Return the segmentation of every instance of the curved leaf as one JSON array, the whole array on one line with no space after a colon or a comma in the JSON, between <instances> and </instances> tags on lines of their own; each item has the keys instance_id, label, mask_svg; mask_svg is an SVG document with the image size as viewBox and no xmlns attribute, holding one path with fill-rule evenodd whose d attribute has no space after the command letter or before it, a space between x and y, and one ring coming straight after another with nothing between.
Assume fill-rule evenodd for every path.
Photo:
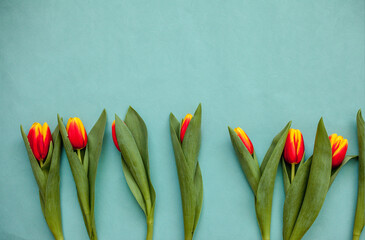
<instances>
[{"instance_id":1,"label":"curved leaf","mask_svg":"<svg viewBox=\"0 0 365 240\"><path fill-rule=\"evenodd\" d=\"M322 118L321 119L318 124L317 132L314 147L311 166L306 190L303 202L291 235L290 239L294 240L297 239L301 239L313 223L318 215L324 202L330 183L332 163L332 154L331 145Z\"/></svg>"},{"instance_id":2,"label":"curved leaf","mask_svg":"<svg viewBox=\"0 0 365 240\"><path fill-rule=\"evenodd\" d=\"M134 138L143 161L147 176L149 185L151 200L152 205L152 209L154 209L155 200L156 196L154 188L151 181L149 165L148 146L148 135L147 128L144 121L136 111L131 107L129 107L128 111L125 118L125 123L128 127ZM145 212L146 216L152 214L153 217L153 211L150 211L150 213Z\"/></svg>"},{"instance_id":3,"label":"curved leaf","mask_svg":"<svg viewBox=\"0 0 365 240\"><path fill-rule=\"evenodd\" d=\"M358 185L358 189L357 204L356 209L354 226L353 233L353 239L355 240L359 239L360 236L365 224L365 125L364 120L362 117L361 110L359 110L357 114L357 130L359 150L359 168Z\"/></svg>"},{"instance_id":4,"label":"curved leaf","mask_svg":"<svg viewBox=\"0 0 365 240\"><path fill-rule=\"evenodd\" d=\"M53 134L53 138L54 146L52 154L46 188L46 192L44 206L44 214L49 227L55 238L56 239L63 239L62 226L61 216L60 197L60 192L59 188L60 184L60 177L59 173L60 169L61 145L61 137L59 133L59 128L57 127Z\"/></svg>"},{"instance_id":5,"label":"curved leaf","mask_svg":"<svg viewBox=\"0 0 365 240\"><path fill-rule=\"evenodd\" d=\"M58 114L58 124L62 138L63 143L73 176L77 191L78 198L81 209L86 227L90 237L92 234L92 222L90 219L89 182L88 179L87 172L85 172L84 168L77 155L74 151L72 146L68 138L68 134L67 133L64 125L61 119Z\"/></svg>"},{"instance_id":6,"label":"curved leaf","mask_svg":"<svg viewBox=\"0 0 365 240\"><path fill-rule=\"evenodd\" d=\"M201 137L201 104L199 104L188 126L184 136L184 140L181 145L182 145L182 149L186 160L191 171L195 173L196 169L196 164L197 164L200 147Z\"/></svg>"},{"instance_id":7,"label":"curved leaf","mask_svg":"<svg viewBox=\"0 0 365 240\"><path fill-rule=\"evenodd\" d=\"M190 170L181 147L180 141L178 137L177 130L179 129L180 123L171 112L170 117L170 130L172 143L174 151L176 164L178 175L179 180L183 211L184 225L185 238L189 239L193 234L195 222L196 202L196 192L193 181L193 177Z\"/></svg>"},{"instance_id":8,"label":"curved leaf","mask_svg":"<svg viewBox=\"0 0 365 240\"><path fill-rule=\"evenodd\" d=\"M312 157L311 157L304 163L302 163L301 167L299 167L295 177L292 183L286 192L286 196L284 204L283 217L283 239L286 240L290 239L291 234L298 216L304 197L311 165Z\"/></svg>"},{"instance_id":9,"label":"curved leaf","mask_svg":"<svg viewBox=\"0 0 365 240\"><path fill-rule=\"evenodd\" d=\"M103 139L105 130L106 122L106 118L107 118L105 109L104 109L88 135L88 141L87 146L84 157L84 168L89 170L87 171L88 175L89 191L90 207L90 217L91 221L92 229L91 235L96 237L96 231L94 214L95 200L95 183L96 179L97 167L101 152L103 143Z\"/></svg>"},{"instance_id":10,"label":"curved leaf","mask_svg":"<svg viewBox=\"0 0 365 240\"><path fill-rule=\"evenodd\" d=\"M343 161L340 166L339 166L331 171L330 186L331 186L336 177L340 170L349 160L357 158L357 156L350 155L346 155Z\"/></svg>"},{"instance_id":11,"label":"curved leaf","mask_svg":"<svg viewBox=\"0 0 365 240\"><path fill-rule=\"evenodd\" d=\"M137 183L135 181L128 167L123 158L123 156L121 156L122 164L122 168L125 178L130 189L133 195L144 212L147 217L146 207L143 196L139 188Z\"/></svg>"},{"instance_id":12,"label":"curved leaf","mask_svg":"<svg viewBox=\"0 0 365 240\"><path fill-rule=\"evenodd\" d=\"M256 213L258 220L261 232L263 239L269 239L270 237L271 212L272 208L272 202L274 186L277 170L278 165L280 161L283 150L290 126L292 125L290 121L282 130L273 140L271 145L265 157L269 160L267 160L262 172L257 191L255 206L256 206Z\"/></svg>"},{"instance_id":13,"label":"curved leaf","mask_svg":"<svg viewBox=\"0 0 365 240\"><path fill-rule=\"evenodd\" d=\"M240 163L242 169L246 177L247 181L248 181L255 196L256 196L257 190L258 185L261 177L259 165L257 159L253 158L252 156L245 146L242 141L231 127L228 127L229 132L231 140L233 146Z\"/></svg>"},{"instance_id":14,"label":"curved leaf","mask_svg":"<svg viewBox=\"0 0 365 240\"><path fill-rule=\"evenodd\" d=\"M196 173L194 179L194 183L196 194L196 201L195 212L194 223L193 232L195 232L196 226L197 226L201 211L202 207L203 195L203 189L202 176L199 164L199 161L197 164Z\"/></svg>"},{"instance_id":15,"label":"curved leaf","mask_svg":"<svg viewBox=\"0 0 365 240\"><path fill-rule=\"evenodd\" d=\"M31 164L32 170L39 188L39 191L44 198L45 194L46 182L47 180L45 175L42 171L36 158L35 158L30 146L27 136L24 131L22 126L20 126L20 128L24 143L27 150L28 156Z\"/></svg>"},{"instance_id":16,"label":"curved leaf","mask_svg":"<svg viewBox=\"0 0 365 240\"><path fill-rule=\"evenodd\" d=\"M148 214L152 207L148 180L146 172L142 158L139 151L136 143L132 134L125 123L115 114L115 124L116 134L118 141L119 147L121 151L123 158L128 168L139 188L143 196L146 206L146 211Z\"/></svg>"}]
</instances>

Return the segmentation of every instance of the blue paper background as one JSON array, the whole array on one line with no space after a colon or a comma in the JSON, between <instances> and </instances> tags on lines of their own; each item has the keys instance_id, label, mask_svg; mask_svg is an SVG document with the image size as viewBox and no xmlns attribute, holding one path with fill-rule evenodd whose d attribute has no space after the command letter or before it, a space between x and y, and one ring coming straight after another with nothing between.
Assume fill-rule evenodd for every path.
<instances>
[{"instance_id":1,"label":"blue paper background","mask_svg":"<svg viewBox=\"0 0 365 240\"><path fill-rule=\"evenodd\" d=\"M60 114L66 120L72 116L80 116L89 132L104 107L107 111L108 117L104 142L96 179L96 223L99 239L120 239L139 240L145 238L145 217L127 187L121 168L120 156L113 143L110 131L115 112L123 118L129 105L133 106L144 119L148 127L151 174L157 195L154 240L183 239L183 224L179 186L169 130L168 117L171 111L179 118L194 110L200 101L203 107L202 138L200 160L204 186L203 209L194 239L259 239L260 234L255 215L253 195L236 158L228 135L227 126L241 126L251 138L258 156L261 161L274 136L289 120L293 120L292 127L301 129L304 136L307 156L311 155L318 119L323 116L329 134L335 132L349 139L348 154L358 154L355 116L359 108L365 109L365 8L363 0L255 1L242 0L212 1L148 1L144 0L126 1L84 1L76 0L22 1L0 0L0 102L1 118L0 153L0 239L49 239L53 238L42 215L36 185L19 129L21 123L27 131L34 121L48 122L53 131L56 126L56 113ZM340 173L330 190L320 214L304 239L351 239L357 192L358 163L352 160ZM74 182L66 156L63 152L61 167L61 204L65 239L88 239L78 202ZM272 215L272 239L281 239L284 194L280 166L275 187Z\"/></svg>"}]
</instances>

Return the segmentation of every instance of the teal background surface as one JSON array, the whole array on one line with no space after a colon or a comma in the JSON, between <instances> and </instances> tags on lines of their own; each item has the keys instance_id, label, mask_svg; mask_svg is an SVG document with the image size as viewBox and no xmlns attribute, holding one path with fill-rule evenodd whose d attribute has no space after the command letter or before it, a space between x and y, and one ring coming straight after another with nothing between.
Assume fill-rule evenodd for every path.
<instances>
[{"instance_id":1,"label":"teal background surface","mask_svg":"<svg viewBox=\"0 0 365 240\"><path fill-rule=\"evenodd\" d=\"M115 112L123 118L129 105L133 106L144 119L148 127L151 176L157 195L155 215L154 240L183 239L183 222L179 187L169 129L168 116L171 111L181 119L201 102L203 108L201 153L199 159L203 177L204 191L203 209L195 236L198 240L243 239L260 239L260 234L255 215L253 195L241 169L230 141L227 126L241 126L252 139L260 163L275 134L291 119L292 127L300 129L304 136L307 158L312 152L317 122L323 116L329 134L336 132L349 139L349 154L358 154L355 116L359 108L365 109L365 2L361 0L257 1L241 0L211 1L195 0L191 1L141 0L80 1L0 0L0 105L1 115L0 153L0 239L52 239L40 207L37 187L19 129L21 123L27 132L33 122L48 122L52 130L56 127L57 112L65 119L76 116L80 117L89 132L104 107L108 115L105 137L96 179L96 223L99 239L144 239L146 232L144 215L129 190L122 172L120 156L112 141L111 126ZM351 239L357 192L358 161L351 161L343 168L329 191L320 214L303 239ZM74 182L66 156L63 151L61 162L61 207L65 239L88 239L78 202ZM284 196L281 167L279 167L275 187L272 214L272 240L281 239Z\"/></svg>"}]
</instances>

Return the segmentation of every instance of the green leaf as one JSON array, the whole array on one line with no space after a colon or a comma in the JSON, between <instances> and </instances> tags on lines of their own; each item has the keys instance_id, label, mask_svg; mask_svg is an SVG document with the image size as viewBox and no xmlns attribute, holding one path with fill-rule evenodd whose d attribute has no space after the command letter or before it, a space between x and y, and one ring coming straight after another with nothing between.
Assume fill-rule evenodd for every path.
<instances>
[{"instance_id":1,"label":"green leaf","mask_svg":"<svg viewBox=\"0 0 365 240\"><path fill-rule=\"evenodd\" d=\"M194 233L197 226L201 211L202 207L203 195L203 189L202 176L199 164L199 162L198 161L194 179L194 183L196 194L196 199L195 214L193 231Z\"/></svg>"},{"instance_id":2,"label":"green leaf","mask_svg":"<svg viewBox=\"0 0 365 240\"><path fill-rule=\"evenodd\" d=\"M59 133L59 128L57 127L53 134L53 138L54 146L52 154L47 182L46 188L46 192L44 204L44 214L49 227L55 238L56 239L63 239L62 226L61 216L60 197L60 193L59 189L60 183L60 177L59 173L60 169L61 144L61 137ZM41 198L41 205L43 201Z\"/></svg>"},{"instance_id":3,"label":"green leaf","mask_svg":"<svg viewBox=\"0 0 365 240\"><path fill-rule=\"evenodd\" d=\"M146 213L150 212L152 208L151 197L147 175L142 158L135 140L131 132L126 124L115 114L115 124L116 134L118 141L119 147L121 151L123 158L134 180L143 196L146 207ZM142 210L144 208L141 206Z\"/></svg>"},{"instance_id":4,"label":"green leaf","mask_svg":"<svg viewBox=\"0 0 365 240\"><path fill-rule=\"evenodd\" d=\"M148 146L148 137L147 128L144 121L136 111L131 107L129 107L128 111L125 118L125 123L128 127L134 138L143 161L147 176L148 180L151 198L152 208L149 214L145 212L146 216L151 215L151 213L153 217L153 212L155 201L156 196L154 188L151 181L149 165ZM143 209L141 203L140 205ZM137 198L136 196L137 201L139 202Z\"/></svg>"},{"instance_id":5,"label":"green leaf","mask_svg":"<svg viewBox=\"0 0 365 240\"><path fill-rule=\"evenodd\" d=\"M95 183L98 163L100 156L102 148L107 116L105 109L104 109L88 135L88 140L87 147L85 152L84 161L84 166L88 166L88 181L89 185L90 213L90 217L92 226L92 230L91 234L96 237L96 232L94 215L95 199Z\"/></svg>"},{"instance_id":6,"label":"green leaf","mask_svg":"<svg viewBox=\"0 0 365 240\"><path fill-rule=\"evenodd\" d=\"M331 145L322 118L321 119L318 124L317 132L314 147L310 172L303 202L290 238L291 240L301 239L313 223L318 215L324 202L330 183L332 163L332 154Z\"/></svg>"},{"instance_id":7,"label":"green leaf","mask_svg":"<svg viewBox=\"0 0 365 240\"><path fill-rule=\"evenodd\" d=\"M61 119L58 114L58 124L62 138L63 143L68 159L76 186L79 203L82 211L84 220L89 236L92 236L92 222L90 218L90 212L89 183L87 174L83 167L68 138L68 135L64 125Z\"/></svg>"},{"instance_id":8,"label":"green leaf","mask_svg":"<svg viewBox=\"0 0 365 240\"><path fill-rule=\"evenodd\" d=\"M27 136L24 131L22 126L20 126L20 128L24 143L27 150L28 155L31 165L34 176L38 185L39 189L40 192L43 197L45 196L45 191L47 179L45 175L42 171L40 167L37 159L35 158L30 146Z\"/></svg>"},{"instance_id":9,"label":"green leaf","mask_svg":"<svg viewBox=\"0 0 365 240\"><path fill-rule=\"evenodd\" d=\"M51 161L53 150L53 141L52 141L49 146L49 148L47 156L43 163L43 166L41 163L41 168L43 172L47 175L50 167Z\"/></svg>"},{"instance_id":10,"label":"green leaf","mask_svg":"<svg viewBox=\"0 0 365 240\"><path fill-rule=\"evenodd\" d=\"M347 155L346 155L342 163L341 164L341 165L334 169L332 169L331 173L330 186L331 186L336 177L340 170L349 160L357 158L357 156L349 155L351 156Z\"/></svg>"},{"instance_id":11,"label":"green leaf","mask_svg":"<svg viewBox=\"0 0 365 240\"><path fill-rule=\"evenodd\" d=\"M353 240L359 239L365 224L365 125L364 120L361 113L360 109L357 114L357 132L358 136L359 154L359 166L358 189L358 193L356 211L355 215L355 219L353 233Z\"/></svg>"},{"instance_id":12,"label":"green leaf","mask_svg":"<svg viewBox=\"0 0 365 240\"><path fill-rule=\"evenodd\" d=\"M261 176L258 187L257 192L255 205L256 207L256 213L260 228L263 239L269 239L270 237L271 212L272 208L272 203L273 193L274 187L278 164L279 164L284 147L285 143L291 123L290 121L277 136L275 136L269 149L265 156L266 160L264 158L265 165L262 169Z\"/></svg>"},{"instance_id":13,"label":"green leaf","mask_svg":"<svg viewBox=\"0 0 365 240\"><path fill-rule=\"evenodd\" d=\"M201 139L201 104L199 104L191 120L185 133L183 142L182 143L182 149L186 160L188 165L192 172L196 172L196 166L198 159L199 152Z\"/></svg>"},{"instance_id":14,"label":"green leaf","mask_svg":"<svg viewBox=\"0 0 365 240\"><path fill-rule=\"evenodd\" d=\"M281 160L282 170L283 177L284 189L286 195L287 193L289 188L291 184L290 179L288 172L289 172L287 164L284 159L283 156Z\"/></svg>"},{"instance_id":15,"label":"green leaf","mask_svg":"<svg viewBox=\"0 0 365 240\"><path fill-rule=\"evenodd\" d=\"M180 123L171 112L170 117L170 130L172 143L174 151L179 181L182 203L184 221L184 225L185 239L191 239L194 231L195 222L196 206L196 190L194 186L193 177L195 174L195 172L193 176L184 155L178 135L178 131L180 127Z\"/></svg>"},{"instance_id":16,"label":"green leaf","mask_svg":"<svg viewBox=\"0 0 365 240\"><path fill-rule=\"evenodd\" d=\"M146 207L143 196L139 188L137 183L135 181L125 161L123 158L123 156L121 156L122 163L122 167L124 175L126 179L128 185L133 195L144 212L147 217Z\"/></svg>"},{"instance_id":17,"label":"green leaf","mask_svg":"<svg viewBox=\"0 0 365 240\"><path fill-rule=\"evenodd\" d=\"M283 240L289 240L301 207L304 197L307 185L308 178L311 166L312 158L311 156L308 160L301 164L297 171L296 175L293 181L287 191L285 200L284 204L283 217Z\"/></svg>"},{"instance_id":18,"label":"green leaf","mask_svg":"<svg viewBox=\"0 0 365 240\"><path fill-rule=\"evenodd\" d=\"M246 147L236 133L231 127L228 127L229 132L231 140L233 146L240 163L242 169L246 177L246 178L250 185L252 190L256 197L257 190L261 175L259 165L257 159L253 158L253 157L247 149Z\"/></svg>"}]
</instances>

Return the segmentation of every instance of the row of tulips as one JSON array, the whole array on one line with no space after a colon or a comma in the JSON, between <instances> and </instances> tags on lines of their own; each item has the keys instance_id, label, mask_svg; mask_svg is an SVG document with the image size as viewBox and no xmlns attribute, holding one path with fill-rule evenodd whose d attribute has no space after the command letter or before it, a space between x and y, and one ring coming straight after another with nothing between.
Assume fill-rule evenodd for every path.
<instances>
[{"instance_id":1,"label":"row of tulips","mask_svg":"<svg viewBox=\"0 0 365 240\"><path fill-rule=\"evenodd\" d=\"M359 174L358 197L353 233L353 240L359 239L365 220L365 168L365 142L364 121L359 110L357 117L359 156L352 156L346 155L348 147L348 140L334 133L328 137L322 118L318 124L313 153L305 162L305 149L303 136L300 130L290 128L291 122L275 137L262 162L260 167L258 163L252 142L245 132L239 127L233 130L229 126L229 131L232 143L243 170L255 196L255 205L257 218L263 240L270 240L271 207L276 171L281 157L284 186L286 196L284 204L283 223L283 240L298 240L302 238L314 222L322 207L328 190L342 167L350 160L359 157Z\"/></svg>"},{"instance_id":2,"label":"row of tulips","mask_svg":"<svg viewBox=\"0 0 365 240\"><path fill-rule=\"evenodd\" d=\"M247 179L255 196L255 207L258 222L263 240L270 240L271 211L274 185L278 164L282 162L284 186L286 196L284 205L283 240L294 240L301 239L316 219L324 202L328 190L341 168L351 159L358 156L347 156L348 140L334 133L328 137L322 118L318 124L313 154L305 161L304 139L300 130L290 128L291 121L275 136L260 166L251 140L240 127L233 129L228 127L232 143ZM59 186L60 178L59 173L62 142L66 152L75 182L78 197L86 228L90 239L97 239L94 214L95 202L95 183L97 166L101 151L106 121L106 114L104 110L90 132L87 133L81 120L77 117L69 119L65 128L62 118L58 117L58 125L52 134L47 123L34 123L26 136L21 125L21 131L33 172L39 188L39 193L42 210L47 223L55 239L63 239L61 219ZM123 122L116 114L112 126L112 138L117 149L121 154L122 168L127 183L133 195L146 216L147 228L147 240L153 238L153 223L156 194L151 180L149 167L147 127L138 113L130 106ZM202 206L203 192L202 176L198 160L200 146L201 112L200 104L194 114L188 114L180 123L171 112L170 119L170 129L181 193L185 236L185 240L192 240L198 222ZM353 235L353 240L359 239L365 220L365 138L364 121L359 110L357 120L359 151L359 174L358 197Z\"/></svg>"}]
</instances>

